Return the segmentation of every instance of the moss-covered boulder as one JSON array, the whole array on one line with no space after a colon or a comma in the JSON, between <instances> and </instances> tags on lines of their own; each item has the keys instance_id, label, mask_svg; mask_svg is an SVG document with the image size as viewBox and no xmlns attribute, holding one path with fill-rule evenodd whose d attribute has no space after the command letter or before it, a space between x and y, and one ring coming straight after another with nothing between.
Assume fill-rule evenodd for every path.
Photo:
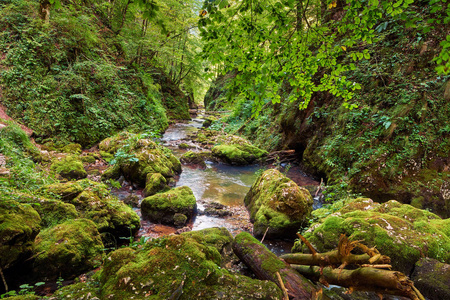
<instances>
[{"instance_id":1,"label":"moss-covered boulder","mask_svg":"<svg viewBox=\"0 0 450 300\"><path fill-rule=\"evenodd\" d=\"M24 259L30 256L34 250L34 240L40 230L40 224L41 220L38 213L33 209L31 205L18 203L16 201L0 200L0 267L4 269L11 266L20 259Z\"/></svg>"},{"instance_id":2,"label":"moss-covered boulder","mask_svg":"<svg viewBox=\"0 0 450 300\"><path fill-rule=\"evenodd\" d=\"M377 203L367 198L360 198L337 202L329 208L324 208L314 211L313 215L319 219L303 234L320 252L335 249L341 234L345 234L353 240L359 240L371 247L376 247L382 254L390 256L394 269L410 274L416 262L423 256L437 259L445 263L450 263L450 219L442 219L433 213L415 208L409 205L392 200L382 204Z\"/></svg>"},{"instance_id":3,"label":"moss-covered boulder","mask_svg":"<svg viewBox=\"0 0 450 300\"><path fill-rule=\"evenodd\" d=\"M254 146L249 142L241 137L229 135L217 139L218 144L212 148L212 156L228 164L235 165L246 165L254 163L260 160L268 154L266 151Z\"/></svg>"},{"instance_id":4,"label":"moss-covered boulder","mask_svg":"<svg viewBox=\"0 0 450 300\"><path fill-rule=\"evenodd\" d=\"M269 169L262 174L251 187L244 200L246 206L250 213L251 220L254 224L254 235L261 238L267 230L266 237L271 238L295 237L295 234L299 229L308 219L312 210L313 199L307 190L299 186L294 182L275 169Z\"/></svg>"},{"instance_id":5,"label":"moss-covered boulder","mask_svg":"<svg viewBox=\"0 0 450 300\"><path fill-rule=\"evenodd\" d=\"M72 278L96 267L100 265L102 261L103 245L100 234L95 225L91 220L83 219L76 219L67 221L54 227L46 229L40 232L36 239L36 250L37 254L34 264L34 272L40 276L43 280L51 280L60 277L67 279Z\"/></svg>"},{"instance_id":6,"label":"moss-covered boulder","mask_svg":"<svg viewBox=\"0 0 450 300\"><path fill-rule=\"evenodd\" d=\"M128 132L124 131L105 139L100 142L99 146L99 150L110 154L113 154L127 143L129 139L130 139L136 136L135 134Z\"/></svg>"},{"instance_id":7,"label":"moss-covered boulder","mask_svg":"<svg viewBox=\"0 0 450 300\"><path fill-rule=\"evenodd\" d=\"M423 295L429 299L450 299L450 265L438 261L434 259L428 258L422 258L417 262L412 275L411 278L414 282L415 286L420 290Z\"/></svg>"},{"instance_id":8,"label":"moss-covered boulder","mask_svg":"<svg viewBox=\"0 0 450 300\"><path fill-rule=\"evenodd\" d=\"M32 204L35 209L39 214L41 218L41 226L45 228L54 226L65 221L72 219L76 219L79 215L74 205L72 204L57 200L45 199L40 199L36 202L32 203Z\"/></svg>"},{"instance_id":9,"label":"moss-covered boulder","mask_svg":"<svg viewBox=\"0 0 450 300\"><path fill-rule=\"evenodd\" d=\"M95 282L91 281L81 282L62 287L55 292L53 296L57 299L71 299L76 300L74 299L87 300L99 300L99 288Z\"/></svg>"},{"instance_id":10,"label":"moss-covered boulder","mask_svg":"<svg viewBox=\"0 0 450 300\"><path fill-rule=\"evenodd\" d=\"M174 225L175 221L175 215L178 214L186 215L186 222L190 220L193 217L196 210L196 199L191 189L186 186L182 186L170 190L166 192L157 194L143 199L141 205L142 214L153 222ZM178 226L183 225L185 224L178 224Z\"/></svg>"},{"instance_id":11,"label":"moss-covered boulder","mask_svg":"<svg viewBox=\"0 0 450 300\"><path fill-rule=\"evenodd\" d=\"M125 248L112 252L106 260L103 268L98 276L101 287L101 296L106 299L113 297L119 299L176 299L281 299L281 292L274 283L252 279L248 277L233 274L221 267L221 256L215 247L203 244L194 239L184 235L178 235L156 239L145 245L143 249L137 250Z\"/></svg>"},{"instance_id":12,"label":"moss-covered boulder","mask_svg":"<svg viewBox=\"0 0 450 300\"><path fill-rule=\"evenodd\" d=\"M106 185L86 179L73 182L54 184L46 186L43 190L48 194L53 193L61 196L63 201L74 205L80 216L94 221L100 233L109 233L117 238L122 237L128 237L136 232L140 226L140 218L131 208L110 194Z\"/></svg>"},{"instance_id":13,"label":"moss-covered boulder","mask_svg":"<svg viewBox=\"0 0 450 300\"><path fill-rule=\"evenodd\" d=\"M54 160L51 166L51 169L64 178L71 180L74 179L81 179L87 177L87 173L83 166L83 164L79 157L71 155L69 155L62 158Z\"/></svg>"},{"instance_id":14,"label":"moss-covered boulder","mask_svg":"<svg viewBox=\"0 0 450 300\"><path fill-rule=\"evenodd\" d=\"M156 143L150 139L143 138L139 135L128 133L121 133L101 142L100 149L111 153L115 153L114 166L114 171L104 171L109 175L103 175L113 179L115 175L122 173L127 179L144 187L147 179L147 174L152 173L159 173L168 178L173 176L181 172L181 163L172 153L169 149Z\"/></svg>"},{"instance_id":15,"label":"moss-covered boulder","mask_svg":"<svg viewBox=\"0 0 450 300\"><path fill-rule=\"evenodd\" d=\"M68 144L63 147L62 148L61 150L66 153L74 154L76 155L80 155L82 151L82 147L81 145L76 143L71 143L73 144Z\"/></svg>"},{"instance_id":16,"label":"moss-covered boulder","mask_svg":"<svg viewBox=\"0 0 450 300\"><path fill-rule=\"evenodd\" d=\"M196 165L205 170L206 166L205 160L209 153L201 152L202 153L197 152L189 151L185 153L184 153L180 158L181 163L185 165Z\"/></svg>"},{"instance_id":17,"label":"moss-covered boulder","mask_svg":"<svg viewBox=\"0 0 450 300\"><path fill-rule=\"evenodd\" d=\"M148 173L147 176L145 187L143 191L144 198L155 194L161 191L163 191L169 188L167 180L162 174L158 173Z\"/></svg>"},{"instance_id":18,"label":"moss-covered boulder","mask_svg":"<svg viewBox=\"0 0 450 300\"><path fill-rule=\"evenodd\" d=\"M214 228L209 228L201 230L197 230L183 233L182 235L193 239L199 243L205 245L213 247L220 253L221 257L221 267L227 268L229 271L232 267L232 263L239 261L233 251L233 245L234 239L230 232L226 228L222 227L220 228L216 227Z\"/></svg>"}]
</instances>

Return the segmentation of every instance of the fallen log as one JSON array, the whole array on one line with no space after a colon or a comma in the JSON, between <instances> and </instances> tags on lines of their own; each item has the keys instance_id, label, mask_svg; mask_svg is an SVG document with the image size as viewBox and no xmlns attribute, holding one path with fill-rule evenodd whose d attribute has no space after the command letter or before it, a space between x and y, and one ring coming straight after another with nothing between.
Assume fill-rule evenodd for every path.
<instances>
[{"instance_id":1,"label":"fallen log","mask_svg":"<svg viewBox=\"0 0 450 300\"><path fill-rule=\"evenodd\" d=\"M344 264L348 265L355 264L359 265L366 264L374 264L370 262L371 257L367 254L351 254L344 257L340 256L338 250L328 251L330 252L318 253L314 255L311 254L295 253L286 254L279 256L289 264L305 265L314 266L328 266L332 265L337 266ZM386 256L380 256L380 258L373 263L380 264L390 264L390 258Z\"/></svg>"},{"instance_id":2,"label":"fallen log","mask_svg":"<svg viewBox=\"0 0 450 300\"><path fill-rule=\"evenodd\" d=\"M304 237L299 234L297 234L301 240L302 240L312 253L313 254L294 253L282 255L279 257L291 264L317 266L341 266L341 269L348 265L375 265L373 264L382 265L388 265L391 261L389 257L381 254L374 248L370 248L356 241L349 241L345 235L341 235L337 249L328 252L318 253L308 241ZM355 248L360 248L365 254L352 254L351 251Z\"/></svg>"},{"instance_id":3,"label":"fallen log","mask_svg":"<svg viewBox=\"0 0 450 300\"><path fill-rule=\"evenodd\" d=\"M354 270L340 269L334 269L331 267L326 267L322 268L318 266L291 265L296 271L310 279L346 287L355 290L373 291L382 294L388 294L407 297L414 300L424 300L424 298L414 286L413 282L409 280L407 276L400 272L396 271L391 271L368 267L361 267Z\"/></svg>"},{"instance_id":4,"label":"fallen log","mask_svg":"<svg viewBox=\"0 0 450 300\"><path fill-rule=\"evenodd\" d=\"M236 236L233 246L234 253L252 270L259 279L265 280L269 280L277 284L283 291L284 287L287 291L289 298L298 300L302 299L307 300L314 299L313 296L319 293L313 284L290 267L287 263L280 259L256 239L247 232L242 232ZM277 273L278 273L284 283L282 285L278 278ZM322 299L328 299L325 295Z\"/></svg>"}]
</instances>

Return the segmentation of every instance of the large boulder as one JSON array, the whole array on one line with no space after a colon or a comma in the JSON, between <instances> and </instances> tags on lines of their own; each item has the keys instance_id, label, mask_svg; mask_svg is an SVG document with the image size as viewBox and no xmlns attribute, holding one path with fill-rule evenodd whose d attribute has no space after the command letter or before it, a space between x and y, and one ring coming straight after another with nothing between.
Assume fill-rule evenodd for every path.
<instances>
[{"instance_id":1,"label":"large boulder","mask_svg":"<svg viewBox=\"0 0 450 300\"><path fill-rule=\"evenodd\" d=\"M54 227L43 230L36 238L36 250L37 254L34 264L34 272L40 276L41 280L53 280L59 277L66 279L72 278L96 267L100 265L102 261L103 245L100 234L95 225L91 220L83 219L76 219L67 221Z\"/></svg>"},{"instance_id":2,"label":"large boulder","mask_svg":"<svg viewBox=\"0 0 450 300\"><path fill-rule=\"evenodd\" d=\"M410 274L416 262L423 256L437 259L446 263L450 263L450 219L442 219L438 216L428 211L415 208L415 207L392 200L382 204L374 202L368 197L335 202L331 207L316 210L313 214L318 220L303 235L321 252L331 250L336 248L341 234L346 234L351 240L360 240L370 247L376 247L382 254L390 256L394 269Z\"/></svg>"},{"instance_id":3,"label":"large boulder","mask_svg":"<svg viewBox=\"0 0 450 300\"><path fill-rule=\"evenodd\" d=\"M70 180L75 179L81 179L87 177L87 173L83 166L83 164L80 158L72 155L69 155L62 158L57 158L52 162L51 169L62 177Z\"/></svg>"},{"instance_id":4,"label":"large boulder","mask_svg":"<svg viewBox=\"0 0 450 300\"><path fill-rule=\"evenodd\" d=\"M198 153L200 152L187 151L189 152L184 153L180 158L181 163L184 165L195 165L201 168L201 169L205 169L206 165L205 160L209 154L204 152Z\"/></svg>"},{"instance_id":5,"label":"large boulder","mask_svg":"<svg viewBox=\"0 0 450 300\"><path fill-rule=\"evenodd\" d=\"M236 136L231 135L227 135L217 139L218 144L212 148L212 156L228 164L235 165L246 165L254 163L260 160L268 154L266 151L254 146L248 141L243 138Z\"/></svg>"},{"instance_id":6,"label":"large boulder","mask_svg":"<svg viewBox=\"0 0 450 300\"><path fill-rule=\"evenodd\" d=\"M427 258L423 258L417 262L412 275L411 278L414 282L415 286L420 290L423 295L429 299L450 299L450 265L438 261L434 259Z\"/></svg>"},{"instance_id":7,"label":"large boulder","mask_svg":"<svg viewBox=\"0 0 450 300\"><path fill-rule=\"evenodd\" d=\"M138 135L127 133L122 133L105 140L100 143L99 148L103 151L111 153L115 153L114 166L114 171L106 171L105 177L113 177L121 173L129 180L143 187L146 183L147 175L151 173L159 173L168 179L181 172L181 163L172 153L169 149L156 143L150 139L142 138Z\"/></svg>"},{"instance_id":8,"label":"large boulder","mask_svg":"<svg viewBox=\"0 0 450 300\"><path fill-rule=\"evenodd\" d=\"M41 220L38 213L28 204L22 204L15 201L5 200L0 200L0 268L5 269L13 265L20 260L28 258L34 251L34 240L40 230L40 224Z\"/></svg>"},{"instance_id":9,"label":"large boulder","mask_svg":"<svg viewBox=\"0 0 450 300\"><path fill-rule=\"evenodd\" d=\"M308 219L312 210L313 199L308 191L304 188L300 187L294 182L275 169L269 169L260 175L247 194L244 200L246 206L250 213L250 218L254 225L254 235L261 238L267 230L266 237L269 238L284 238L282 237L294 238L296 233L299 229Z\"/></svg>"},{"instance_id":10,"label":"large boulder","mask_svg":"<svg viewBox=\"0 0 450 300\"><path fill-rule=\"evenodd\" d=\"M142 214L153 222L174 225L178 227L182 227L193 217L196 210L196 199L191 189L186 186L182 186L170 190L166 192L157 194L143 199L141 205Z\"/></svg>"},{"instance_id":11,"label":"large boulder","mask_svg":"<svg viewBox=\"0 0 450 300\"><path fill-rule=\"evenodd\" d=\"M62 183L48 185L42 189L46 194L53 193L59 195L63 201L74 205L80 216L94 221L100 233L110 233L116 238L133 236L140 226L140 218L133 210L118 199L110 194L106 185L86 179L74 182Z\"/></svg>"},{"instance_id":12,"label":"large boulder","mask_svg":"<svg viewBox=\"0 0 450 300\"><path fill-rule=\"evenodd\" d=\"M39 214L41 218L41 226L45 228L52 227L58 224L66 221L71 219L75 219L79 217L79 214L73 204L67 203L59 200L45 199L38 199L32 203L31 203L33 207Z\"/></svg>"},{"instance_id":13,"label":"large boulder","mask_svg":"<svg viewBox=\"0 0 450 300\"><path fill-rule=\"evenodd\" d=\"M104 266L98 276L101 288L101 296L105 299L112 297L116 299L232 299L281 299L282 294L278 287L272 282L256 280L242 275L233 274L221 267L222 263L222 258L217 248L184 235L176 235L152 240L141 249L135 250L129 248L122 248L111 253L105 261Z\"/></svg>"}]
</instances>

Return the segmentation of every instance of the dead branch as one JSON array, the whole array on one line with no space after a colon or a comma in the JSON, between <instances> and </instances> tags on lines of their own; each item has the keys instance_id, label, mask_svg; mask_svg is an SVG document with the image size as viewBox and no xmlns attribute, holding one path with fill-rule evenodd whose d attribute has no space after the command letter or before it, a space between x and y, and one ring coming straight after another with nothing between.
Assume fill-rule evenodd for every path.
<instances>
[{"instance_id":1,"label":"dead branch","mask_svg":"<svg viewBox=\"0 0 450 300\"><path fill-rule=\"evenodd\" d=\"M424 299L420 292L415 288L413 283L407 276L400 272L379 269L368 267L363 267L353 270L340 270L329 267L321 268L317 266L310 266L290 265L301 274L311 279L316 280L322 278L327 282L356 290L373 291L379 293L408 297L413 300L419 300Z\"/></svg>"}]
</instances>

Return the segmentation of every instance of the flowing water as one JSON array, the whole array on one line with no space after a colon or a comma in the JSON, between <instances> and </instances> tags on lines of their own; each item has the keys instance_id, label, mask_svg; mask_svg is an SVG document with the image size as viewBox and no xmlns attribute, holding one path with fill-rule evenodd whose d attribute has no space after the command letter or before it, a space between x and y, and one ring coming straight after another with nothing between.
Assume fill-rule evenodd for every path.
<instances>
[{"instance_id":1,"label":"flowing water","mask_svg":"<svg viewBox=\"0 0 450 300\"><path fill-rule=\"evenodd\" d=\"M207 161L204 169L188 166L182 166L182 172L177 179L176 186L187 186L191 188L197 200L198 213L193 222L189 225L193 230L197 230L214 227L225 227L234 235L243 230L252 232L252 225L249 219L249 215L244 205L244 198L260 172L268 167L255 165L249 166L233 166ZM173 124L165 133L161 140L165 146L173 150L174 154L179 157L188 150L180 150L178 146L181 142L187 144L194 150L202 148L190 141L189 136L194 133L202 127L203 115L199 116L186 123ZM177 230L173 227L152 223L142 218L141 227L138 236L156 237L173 233ZM291 167L287 175L299 185L316 187L318 183L304 174L299 167ZM263 241L268 248L277 254L289 252L293 242L294 236L292 241L285 242L281 241ZM221 217L205 213L205 209L213 203L218 203L226 206L227 215ZM129 195L129 191L122 190L115 193L120 199ZM140 190L134 192L142 198ZM140 216L140 209L135 210ZM317 198L314 204L317 208Z\"/></svg>"}]
</instances>

